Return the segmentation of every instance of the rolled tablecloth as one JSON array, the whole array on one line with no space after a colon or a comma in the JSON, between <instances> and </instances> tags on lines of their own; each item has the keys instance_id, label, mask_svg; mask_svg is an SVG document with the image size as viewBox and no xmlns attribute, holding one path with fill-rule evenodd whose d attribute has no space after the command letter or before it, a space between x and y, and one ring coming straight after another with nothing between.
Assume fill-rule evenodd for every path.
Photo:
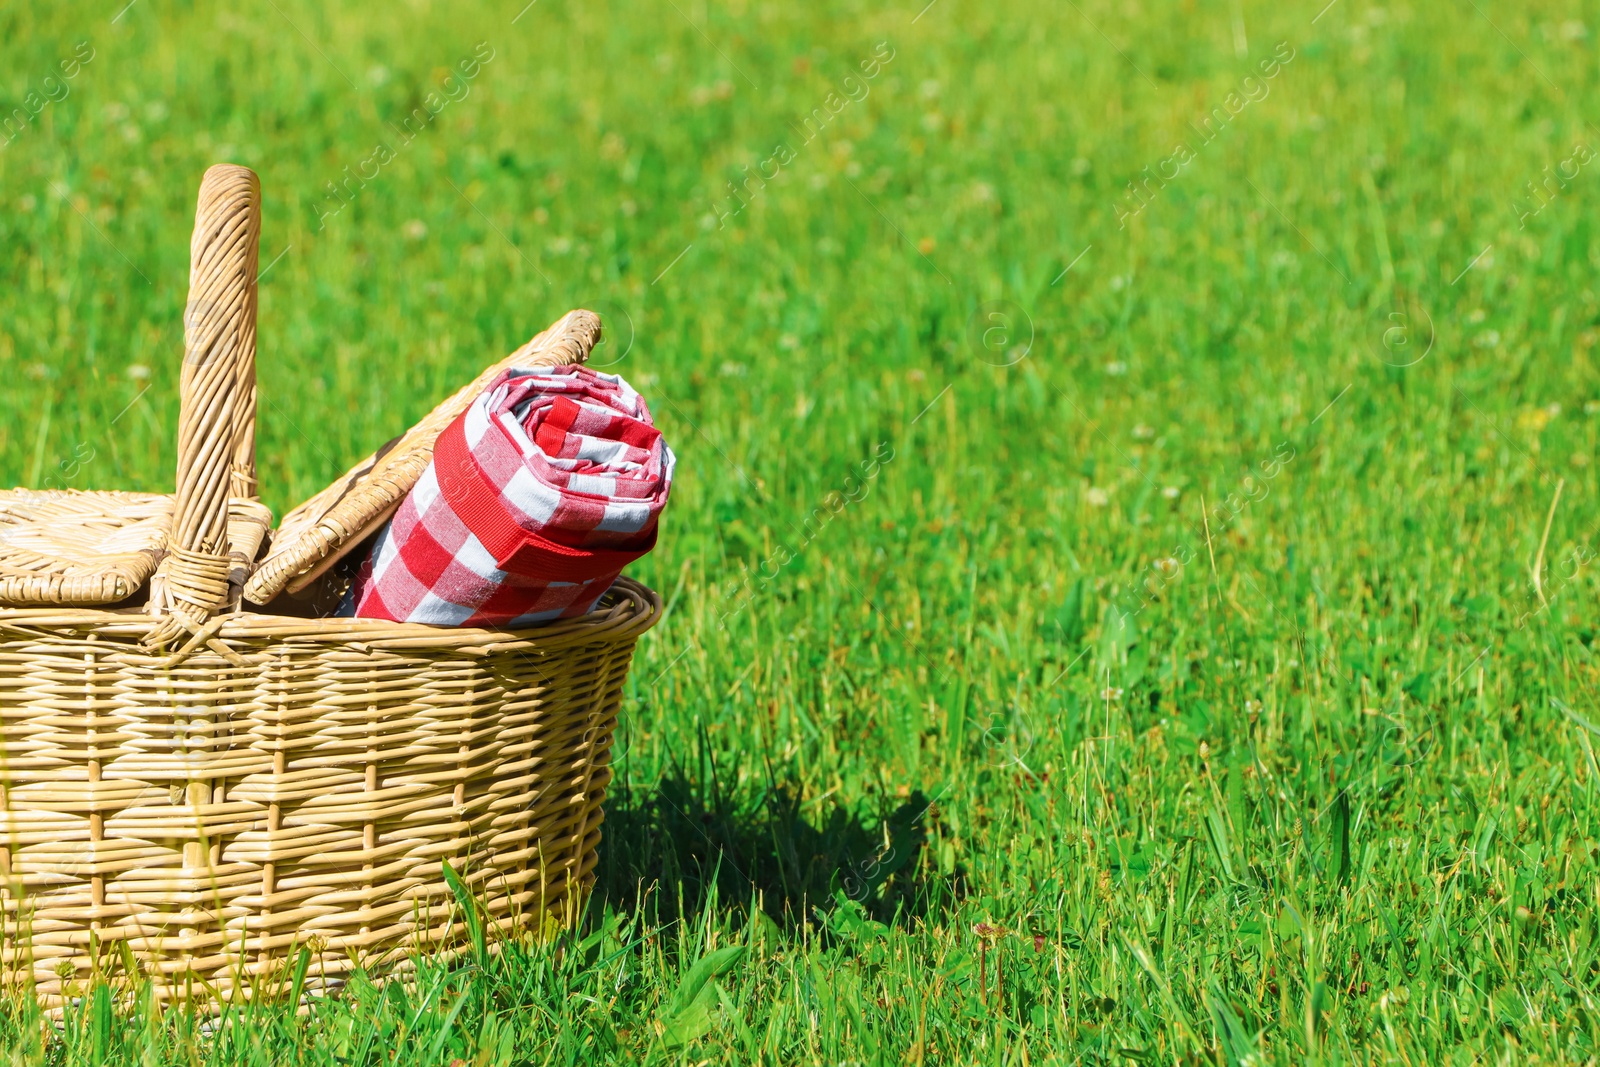
<instances>
[{"instance_id":1,"label":"rolled tablecloth","mask_svg":"<svg viewBox=\"0 0 1600 1067\"><path fill-rule=\"evenodd\" d=\"M357 576L348 603L355 616L447 626L520 627L587 613L627 565L655 545L659 517L669 495L675 460L639 394L620 377L577 366L505 371L440 435L428 467L379 536Z\"/></svg>"}]
</instances>

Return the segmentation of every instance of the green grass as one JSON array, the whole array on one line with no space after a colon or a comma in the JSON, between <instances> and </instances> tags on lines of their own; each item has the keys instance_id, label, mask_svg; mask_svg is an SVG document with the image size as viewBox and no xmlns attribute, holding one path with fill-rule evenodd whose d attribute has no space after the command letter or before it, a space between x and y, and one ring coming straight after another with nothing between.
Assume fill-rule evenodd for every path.
<instances>
[{"instance_id":1,"label":"green grass","mask_svg":"<svg viewBox=\"0 0 1600 1067\"><path fill-rule=\"evenodd\" d=\"M354 984L304 1018L259 1006L211 1027L128 994L91 993L57 1030L17 1005L0 1012L0 1064L1051 1063L1594 1063L1600 1056L1595 532L1600 171L1591 165L1537 201L1526 188L1600 139L1599 8L1574 2L1323 2L1047 3L713 4L407 3L384 9L283 0L231 8L142 0L111 21L119 5L10 5L0 15L0 100L14 107L86 38L95 56L0 154L0 482L161 489L170 485L189 225L202 168L229 159L258 169L265 195L260 365L262 491L279 514L568 307L595 307L613 327L606 359L644 390L681 459L662 546L635 570L671 603L636 655L595 895L581 931L449 967L425 962L416 986ZM392 127L482 41L495 51L469 88L402 149ZM1208 144L1195 130L1282 42L1294 53ZM382 143L395 156L319 231L323 190ZM1126 186L1182 143L1191 158L1132 215ZM734 214L725 184L776 162L782 174ZM848 87L858 95L809 142L795 124ZM894 52L870 82L844 84L882 41Z\"/></svg>"}]
</instances>

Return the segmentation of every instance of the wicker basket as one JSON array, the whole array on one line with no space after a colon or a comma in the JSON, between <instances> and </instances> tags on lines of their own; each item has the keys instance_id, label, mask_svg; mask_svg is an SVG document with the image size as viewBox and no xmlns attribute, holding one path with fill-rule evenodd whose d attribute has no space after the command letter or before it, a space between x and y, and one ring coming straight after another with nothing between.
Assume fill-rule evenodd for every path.
<instances>
[{"instance_id":1,"label":"wicker basket","mask_svg":"<svg viewBox=\"0 0 1600 1067\"><path fill-rule=\"evenodd\" d=\"M442 946L462 925L443 867L455 867L498 932L571 922L592 879L615 718L634 643L661 612L656 594L624 577L590 615L523 632L436 628L365 620L300 618L242 610L268 519L254 496L254 344L259 185L244 167L212 167L201 188L192 252L176 497L113 493L0 493L0 597L0 620L0 976L56 1006L94 977L140 972L163 1000L269 996L303 946L315 953L304 988L336 982L353 967L400 966L411 951Z\"/></svg>"}]
</instances>

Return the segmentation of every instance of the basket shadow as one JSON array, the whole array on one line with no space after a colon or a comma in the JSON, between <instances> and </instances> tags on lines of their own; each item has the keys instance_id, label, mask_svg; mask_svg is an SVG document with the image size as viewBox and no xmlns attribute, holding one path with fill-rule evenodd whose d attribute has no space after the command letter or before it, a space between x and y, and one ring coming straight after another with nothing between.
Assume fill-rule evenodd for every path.
<instances>
[{"instance_id":1,"label":"basket shadow","mask_svg":"<svg viewBox=\"0 0 1600 1067\"><path fill-rule=\"evenodd\" d=\"M953 902L960 871L950 880L928 870L923 854L936 810L921 790L910 794L880 818L867 819L837 804L808 821L797 789L782 785L770 787L760 796L735 798L724 795L715 776L697 783L681 773L670 773L649 786L630 785L620 776L608 794L590 914L609 909L628 912L643 908L654 922L696 918L708 908L758 906L783 929L794 929L839 906L841 899L853 900L872 918L885 922L901 922L946 911Z\"/></svg>"}]
</instances>

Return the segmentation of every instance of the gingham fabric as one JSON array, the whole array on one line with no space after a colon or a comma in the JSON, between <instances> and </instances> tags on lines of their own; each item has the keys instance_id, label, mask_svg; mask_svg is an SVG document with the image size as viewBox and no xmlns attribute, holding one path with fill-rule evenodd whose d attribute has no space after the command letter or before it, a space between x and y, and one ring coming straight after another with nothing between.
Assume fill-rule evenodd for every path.
<instances>
[{"instance_id":1,"label":"gingham fabric","mask_svg":"<svg viewBox=\"0 0 1600 1067\"><path fill-rule=\"evenodd\" d=\"M575 366L503 373L438 439L431 462L380 535L356 579L349 605L358 617L449 626L518 627L587 613L627 564L654 547L659 516L667 500L675 461L641 397L620 377Z\"/></svg>"}]
</instances>

